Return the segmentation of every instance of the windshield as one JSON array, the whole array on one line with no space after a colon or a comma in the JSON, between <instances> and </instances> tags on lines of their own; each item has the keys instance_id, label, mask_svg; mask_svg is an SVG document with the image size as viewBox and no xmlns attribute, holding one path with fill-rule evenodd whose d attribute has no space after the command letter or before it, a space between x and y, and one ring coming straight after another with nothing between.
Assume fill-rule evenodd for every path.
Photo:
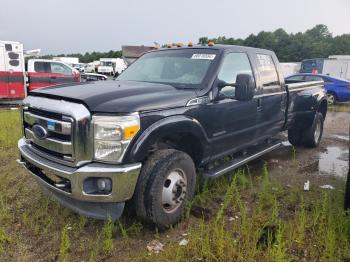
<instances>
[{"instance_id":1,"label":"windshield","mask_svg":"<svg viewBox=\"0 0 350 262\"><path fill-rule=\"evenodd\" d=\"M203 49L179 49L177 50L169 50L157 52L153 52L146 54L137 60L118 77L117 80L137 81L144 82L164 83L183 88L197 88L201 84L205 77L210 66L217 56L217 50Z\"/></svg>"},{"instance_id":2,"label":"windshield","mask_svg":"<svg viewBox=\"0 0 350 262\"><path fill-rule=\"evenodd\" d=\"M113 66L113 62L108 62L110 61L106 62L108 61L103 61L99 64L102 66Z\"/></svg>"}]
</instances>

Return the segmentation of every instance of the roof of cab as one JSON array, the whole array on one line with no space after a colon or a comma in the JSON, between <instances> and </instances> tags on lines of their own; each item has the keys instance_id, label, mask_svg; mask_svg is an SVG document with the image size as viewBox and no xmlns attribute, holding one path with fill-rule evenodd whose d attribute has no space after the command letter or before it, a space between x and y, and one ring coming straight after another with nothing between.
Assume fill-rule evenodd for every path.
<instances>
[{"instance_id":1,"label":"roof of cab","mask_svg":"<svg viewBox=\"0 0 350 262\"><path fill-rule=\"evenodd\" d=\"M185 46L179 47L175 46L162 48L150 51L151 52L169 50L188 49L211 49L225 51L231 51L246 52L251 51L259 53L268 53L270 54L275 52L266 49L262 49L244 46L215 44L213 46L203 45L197 45L189 46L183 45Z\"/></svg>"}]
</instances>

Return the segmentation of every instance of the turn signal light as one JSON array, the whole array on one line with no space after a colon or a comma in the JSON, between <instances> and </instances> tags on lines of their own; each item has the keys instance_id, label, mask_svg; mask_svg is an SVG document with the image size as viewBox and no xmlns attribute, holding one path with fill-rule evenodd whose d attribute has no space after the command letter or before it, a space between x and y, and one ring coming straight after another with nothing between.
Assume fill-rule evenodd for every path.
<instances>
[{"instance_id":1,"label":"turn signal light","mask_svg":"<svg viewBox=\"0 0 350 262\"><path fill-rule=\"evenodd\" d=\"M193 43L191 42L189 42L188 45L188 47L193 47Z\"/></svg>"},{"instance_id":2,"label":"turn signal light","mask_svg":"<svg viewBox=\"0 0 350 262\"><path fill-rule=\"evenodd\" d=\"M136 125L138 126L133 126L125 127L124 132L124 138L125 140L129 140L133 138L139 130L140 128L140 126Z\"/></svg>"},{"instance_id":3,"label":"turn signal light","mask_svg":"<svg viewBox=\"0 0 350 262\"><path fill-rule=\"evenodd\" d=\"M214 46L214 42L210 41L208 42L208 46Z\"/></svg>"}]
</instances>

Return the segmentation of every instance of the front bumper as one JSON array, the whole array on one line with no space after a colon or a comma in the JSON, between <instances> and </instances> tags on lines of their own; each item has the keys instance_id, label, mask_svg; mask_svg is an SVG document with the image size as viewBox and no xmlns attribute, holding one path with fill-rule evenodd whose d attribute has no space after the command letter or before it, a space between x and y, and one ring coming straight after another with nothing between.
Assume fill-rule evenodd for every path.
<instances>
[{"instance_id":1,"label":"front bumper","mask_svg":"<svg viewBox=\"0 0 350 262\"><path fill-rule=\"evenodd\" d=\"M63 205L83 215L100 219L104 219L110 216L113 219L117 219L121 214L123 210L125 201L130 199L134 192L139 173L141 168L141 164L137 163L130 165L112 165L108 164L92 163L76 168L66 166L52 161L35 154L31 149L31 146L24 137L18 141L18 147L20 151L21 159L17 161L25 168L28 173L32 175L45 190L48 193ZM101 177L112 179L112 190L108 195L100 194L86 194L83 187L85 179L92 177L96 178ZM65 188L60 184L51 179L53 177L62 178L69 185Z\"/></svg>"}]
</instances>

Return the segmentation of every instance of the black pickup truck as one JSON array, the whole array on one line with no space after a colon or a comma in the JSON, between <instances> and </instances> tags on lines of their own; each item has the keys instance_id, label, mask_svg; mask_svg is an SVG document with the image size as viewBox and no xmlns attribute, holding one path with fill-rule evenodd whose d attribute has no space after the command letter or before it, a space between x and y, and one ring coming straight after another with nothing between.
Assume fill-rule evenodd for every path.
<instances>
[{"instance_id":1,"label":"black pickup truck","mask_svg":"<svg viewBox=\"0 0 350 262\"><path fill-rule=\"evenodd\" d=\"M24 100L22 112L24 137L18 142L21 157L18 161L38 182L45 191L65 206L83 215L101 219L109 217L116 219L120 217L127 201L134 208L139 218L160 227L176 223L181 218L185 202L194 195L196 181L199 174L207 178L213 178L233 170L249 161L281 146L281 141L275 139L277 134L287 130L289 142L296 146L316 147L320 141L327 110L326 94L322 82L285 83L277 58L272 51L246 47L223 45L164 48L146 53L122 73L116 80L103 82L46 88L34 91ZM219 166L212 163L225 162ZM225 157L226 162L217 160Z\"/></svg>"}]
</instances>

